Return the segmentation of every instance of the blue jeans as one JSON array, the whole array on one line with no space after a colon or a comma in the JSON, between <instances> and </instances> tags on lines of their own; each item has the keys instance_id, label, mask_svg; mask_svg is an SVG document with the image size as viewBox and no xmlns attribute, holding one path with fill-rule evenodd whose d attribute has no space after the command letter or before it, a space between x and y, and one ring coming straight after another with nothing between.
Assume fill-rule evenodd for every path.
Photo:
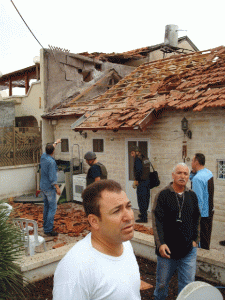
<instances>
[{"instance_id":1,"label":"blue jeans","mask_svg":"<svg viewBox=\"0 0 225 300\"><path fill-rule=\"evenodd\" d=\"M169 283L176 269L178 269L178 295L184 287L195 280L196 269L197 247L193 247L193 248L184 258L178 259L171 259L163 258L157 255L157 268L156 283L156 287L154 291L155 300L163 300L167 298L168 292Z\"/></svg>"},{"instance_id":2,"label":"blue jeans","mask_svg":"<svg viewBox=\"0 0 225 300\"><path fill-rule=\"evenodd\" d=\"M56 190L54 189L50 189L52 190L42 190L42 191L44 198L44 207L43 220L44 224L43 225L45 234L46 233L48 233L52 231L53 229L54 221L54 217L57 209L56 194Z\"/></svg>"}]
</instances>

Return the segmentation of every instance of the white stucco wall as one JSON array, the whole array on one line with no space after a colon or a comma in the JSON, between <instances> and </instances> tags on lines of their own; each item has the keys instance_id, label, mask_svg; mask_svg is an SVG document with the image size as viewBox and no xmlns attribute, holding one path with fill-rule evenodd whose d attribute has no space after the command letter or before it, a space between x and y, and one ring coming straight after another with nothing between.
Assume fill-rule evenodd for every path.
<instances>
[{"instance_id":1,"label":"white stucco wall","mask_svg":"<svg viewBox=\"0 0 225 300\"><path fill-rule=\"evenodd\" d=\"M28 165L10 166L4 167L0 167L0 199L22 195L24 194L35 193L36 189L37 168L37 164L30 164Z\"/></svg>"},{"instance_id":2,"label":"white stucco wall","mask_svg":"<svg viewBox=\"0 0 225 300\"><path fill-rule=\"evenodd\" d=\"M69 139L70 146L75 143L79 144L83 152L92 151L92 138L104 138L104 152L97 155L99 160L107 167L109 178L119 181L124 189L125 185L125 150L127 138L142 138L149 139L150 143L150 158L155 168L159 174L161 183L159 187L152 189L151 197L153 200L157 192L168 184L172 179L171 175L173 167L178 163L183 161L182 156L182 151L183 141L186 141L187 151L186 162L191 169L191 160L195 153L200 152L204 154L206 158L206 168L210 169L214 175L215 193L214 199L215 209L214 219L218 221L225 222L225 203L224 199L225 187L225 179L217 179L217 159L225 160L225 138L224 131L225 125L224 110L219 108L211 109L205 109L201 112L195 112L191 111L187 112L180 110L164 112L145 132L135 131L121 131L116 132L108 131L87 131L87 139L70 129L70 125L76 120L74 119L60 120L56 126L55 135L55 139L63 137ZM189 128L192 132L192 139L185 137L181 127L181 121L185 116L189 123ZM70 160L70 154L62 154L59 145L56 149L56 159ZM88 167L85 162L85 171Z\"/></svg>"},{"instance_id":3,"label":"white stucco wall","mask_svg":"<svg viewBox=\"0 0 225 300\"><path fill-rule=\"evenodd\" d=\"M43 113L44 104L41 89L41 82L39 81L32 83L32 84L29 90L28 94L22 97L20 95L21 103L16 105L15 106L15 116L18 117L31 116L35 117L38 122L38 126L40 126L40 121L42 120L41 116Z\"/></svg>"}]
</instances>

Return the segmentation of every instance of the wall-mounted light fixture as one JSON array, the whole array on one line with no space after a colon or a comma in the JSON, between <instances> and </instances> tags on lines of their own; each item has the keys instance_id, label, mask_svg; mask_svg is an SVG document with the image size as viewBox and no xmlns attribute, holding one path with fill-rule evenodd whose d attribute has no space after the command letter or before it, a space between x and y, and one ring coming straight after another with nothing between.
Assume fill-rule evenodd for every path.
<instances>
[{"instance_id":1,"label":"wall-mounted light fixture","mask_svg":"<svg viewBox=\"0 0 225 300\"><path fill-rule=\"evenodd\" d=\"M87 132L84 132L80 131L80 135L86 139L87 137Z\"/></svg>"},{"instance_id":2,"label":"wall-mounted light fixture","mask_svg":"<svg viewBox=\"0 0 225 300\"><path fill-rule=\"evenodd\" d=\"M192 137L192 133L188 128L188 120L184 117L181 122L181 128L186 136L191 139Z\"/></svg>"}]
</instances>

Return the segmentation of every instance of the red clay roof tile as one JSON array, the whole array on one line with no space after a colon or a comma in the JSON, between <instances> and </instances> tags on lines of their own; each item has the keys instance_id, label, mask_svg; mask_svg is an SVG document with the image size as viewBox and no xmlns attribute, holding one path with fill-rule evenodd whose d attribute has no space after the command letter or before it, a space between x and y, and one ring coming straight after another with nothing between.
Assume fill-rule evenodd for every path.
<instances>
[{"instance_id":1,"label":"red clay roof tile","mask_svg":"<svg viewBox=\"0 0 225 300\"><path fill-rule=\"evenodd\" d=\"M216 106L224 107L224 101L218 101L225 98L223 96L225 89L225 47L219 47L210 50L170 57L164 59L143 64L133 71L105 93L94 100L104 102L104 108L111 112L110 116L102 118L99 113L102 108L93 108L94 113L85 121L73 129L77 130L90 129L116 129L114 130L132 128L140 124L153 107L155 111L163 108L166 109L172 108L181 109L189 108L195 111L200 111L206 107L213 107L214 102ZM137 111L130 111L131 107L136 107ZM110 106L117 103L120 106Z\"/></svg>"}]
</instances>

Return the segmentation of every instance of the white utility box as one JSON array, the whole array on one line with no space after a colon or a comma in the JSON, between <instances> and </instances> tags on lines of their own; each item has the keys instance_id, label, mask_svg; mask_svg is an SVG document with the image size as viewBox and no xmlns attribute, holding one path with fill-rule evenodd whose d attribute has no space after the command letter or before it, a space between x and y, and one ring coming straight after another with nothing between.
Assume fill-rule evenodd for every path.
<instances>
[{"instance_id":1,"label":"white utility box","mask_svg":"<svg viewBox=\"0 0 225 300\"><path fill-rule=\"evenodd\" d=\"M81 196L83 191L86 187L86 174L80 174L76 175L73 175L73 201L78 201L82 202L82 198Z\"/></svg>"}]
</instances>

